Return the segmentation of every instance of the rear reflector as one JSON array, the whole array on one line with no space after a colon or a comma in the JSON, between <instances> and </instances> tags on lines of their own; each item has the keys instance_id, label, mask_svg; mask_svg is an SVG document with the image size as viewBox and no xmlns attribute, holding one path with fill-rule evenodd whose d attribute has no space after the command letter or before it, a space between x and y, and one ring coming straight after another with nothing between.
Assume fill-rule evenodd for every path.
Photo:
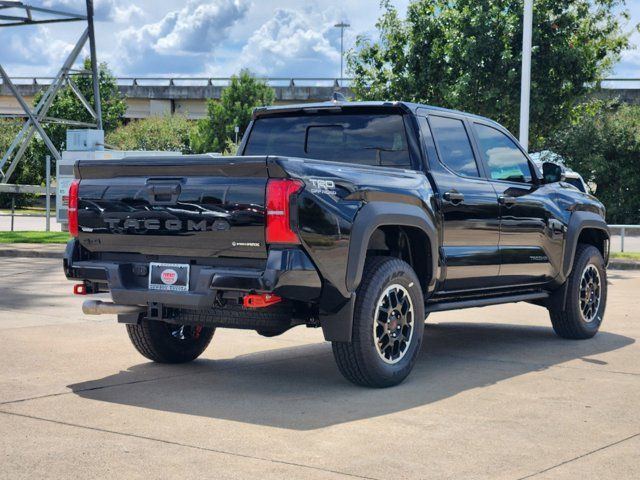
<instances>
[{"instance_id":1,"label":"rear reflector","mask_svg":"<svg viewBox=\"0 0 640 480\"><path fill-rule=\"evenodd\" d=\"M69 232L72 236L77 237L78 235L78 193L80 180L74 180L71 184L69 189L68 206L68 226Z\"/></svg>"},{"instance_id":2,"label":"rear reflector","mask_svg":"<svg viewBox=\"0 0 640 480\"><path fill-rule=\"evenodd\" d=\"M272 179L267 182L266 205L266 243L277 243L298 244L300 241L296 233L291 229L290 200L291 195L297 193L304 185L302 181L291 179Z\"/></svg>"},{"instance_id":3,"label":"rear reflector","mask_svg":"<svg viewBox=\"0 0 640 480\"><path fill-rule=\"evenodd\" d=\"M282 301L282 298L276 295L272 294L250 294L243 297L243 306L246 308L262 308L270 306L278 303Z\"/></svg>"}]
</instances>

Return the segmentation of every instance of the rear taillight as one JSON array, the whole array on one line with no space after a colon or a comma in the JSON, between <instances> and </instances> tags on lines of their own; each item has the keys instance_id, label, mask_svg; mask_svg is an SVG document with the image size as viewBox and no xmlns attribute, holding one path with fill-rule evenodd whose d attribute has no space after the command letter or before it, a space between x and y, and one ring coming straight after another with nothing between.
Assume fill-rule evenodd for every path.
<instances>
[{"instance_id":1,"label":"rear taillight","mask_svg":"<svg viewBox=\"0 0 640 480\"><path fill-rule=\"evenodd\" d=\"M287 179L272 179L267 182L266 203L266 243L282 243L295 244L300 243L298 236L291 228L290 201L290 197L301 189L304 184L301 180Z\"/></svg>"},{"instance_id":2,"label":"rear taillight","mask_svg":"<svg viewBox=\"0 0 640 480\"><path fill-rule=\"evenodd\" d=\"M69 232L72 236L77 237L78 235L78 193L80 180L74 180L71 184L69 189L68 202L68 226Z\"/></svg>"}]
</instances>

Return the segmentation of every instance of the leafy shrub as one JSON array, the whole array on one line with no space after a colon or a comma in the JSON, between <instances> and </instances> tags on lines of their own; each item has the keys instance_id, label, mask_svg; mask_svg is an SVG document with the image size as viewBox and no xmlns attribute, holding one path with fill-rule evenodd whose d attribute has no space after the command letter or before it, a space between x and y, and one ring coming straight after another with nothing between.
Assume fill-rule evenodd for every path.
<instances>
[{"instance_id":1,"label":"leafy shrub","mask_svg":"<svg viewBox=\"0 0 640 480\"><path fill-rule=\"evenodd\" d=\"M595 185L595 194L607 207L607 219L609 223L640 223L640 106L632 105L617 105L611 102L593 101L579 106L575 111L571 125L558 131L551 140L549 147L562 156L570 167L582 174L586 181Z\"/></svg>"},{"instance_id":2,"label":"leafy shrub","mask_svg":"<svg viewBox=\"0 0 640 480\"><path fill-rule=\"evenodd\" d=\"M228 149L228 142L235 140L235 126L239 128L238 138L241 139L251 119L253 110L256 106L264 106L273 104L275 96L273 89L260 80L255 78L248 71L244 70L237 76L233 76L230 85L222 91L220 101L209 100L207 117L198 122L198 129L193 131L192 144L197 153L212 152L222 152Z\"/></svg>"},{"instance_id":3,"label":"leafy shrub","mask_svg":"<svg viewBox=\"0 0 640 480\"><path fill-rule=\"evenodd\" d=\"M111 147L122 150L147 150L176 151L186 154L193 153L190 139L196 123L181 116L155 116L140 120L136 120L118 128L107 135L105 142Z\"/></svg>"}]
</instances>

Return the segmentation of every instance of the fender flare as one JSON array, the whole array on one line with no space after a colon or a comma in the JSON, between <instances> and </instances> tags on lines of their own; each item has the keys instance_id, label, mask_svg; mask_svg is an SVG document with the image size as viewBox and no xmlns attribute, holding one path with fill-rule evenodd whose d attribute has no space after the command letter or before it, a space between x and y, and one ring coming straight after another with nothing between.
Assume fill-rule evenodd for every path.
<instances>
[{"instance_id":1,"label":"fender flare","mask_svg":"<svg viewBox=\"0 0 640 480\"><path fill-rule=\"evenodd\" d=\"M577 247L579 237L582 231L586 229L594 229L601 230L605 235L607 239L611 238L609 228L604 219L599 215L593 212L585 211L576 211L571 215L567 229L567 233L562 268L563 283L571 272ZM604 252L605 262L608 257L608 251Z\"/></svg>"},{"instance_id":2,"label":"fender flare","mask_svg":"<svg viewBox=\"0 0 640 480\"><path fill-rule=\"evenodd\" d=\"M345 279L347 291L354 293L361 281L365 263L367 247L371 236L378 227L385 226L399 226L416 227L423 231L429 240L431 249L431 276L429 290L431 290L437 278L438 256L438 233L433 221L424 210L416 205L388 202L373 202L367 204L360 209L353 224L349 246L347 270Z\"/></svg>"}]
</instances>

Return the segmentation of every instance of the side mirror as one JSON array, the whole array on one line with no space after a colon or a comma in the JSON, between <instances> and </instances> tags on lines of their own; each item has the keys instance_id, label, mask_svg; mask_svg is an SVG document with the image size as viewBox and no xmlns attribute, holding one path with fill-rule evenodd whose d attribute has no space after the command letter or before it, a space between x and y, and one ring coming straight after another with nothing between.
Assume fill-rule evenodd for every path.
<instances>
[{"instance_id":1,"label":"side mirror","mask_svg":"<svg viewBox=\"0 0 640 480\"><path fill-rule=\"evenodd\" d=\"M544 183L553 183L558 182L565 181L565 177L564 168L560 165L556 163L550 162L544 162L542 166Z\"/></svg>"}]
</instances>

